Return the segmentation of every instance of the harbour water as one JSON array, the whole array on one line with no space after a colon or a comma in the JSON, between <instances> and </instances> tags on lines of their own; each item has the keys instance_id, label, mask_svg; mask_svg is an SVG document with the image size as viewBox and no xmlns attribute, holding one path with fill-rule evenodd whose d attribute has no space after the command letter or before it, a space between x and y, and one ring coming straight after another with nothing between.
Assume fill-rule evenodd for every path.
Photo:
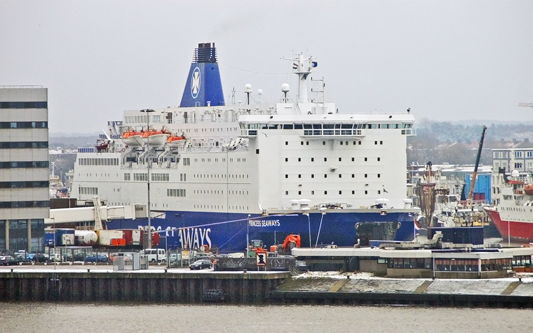
<instances>
[{"instance_id":1,"label":"harbour water","mask_svg":"<svg viewBox=\"0 0 533 333\"><path fill-rule=\"evenodd\" d=\"M0 332L52 332L56 333L97 332L137 332L319 332L467 332L471 333L480 332L533 332L532 310L514 309L461 308L437 308L402 306L290 306L176 305L85 303L81 304L33 303L0 303Z\"/></svg>"}]
</instances>

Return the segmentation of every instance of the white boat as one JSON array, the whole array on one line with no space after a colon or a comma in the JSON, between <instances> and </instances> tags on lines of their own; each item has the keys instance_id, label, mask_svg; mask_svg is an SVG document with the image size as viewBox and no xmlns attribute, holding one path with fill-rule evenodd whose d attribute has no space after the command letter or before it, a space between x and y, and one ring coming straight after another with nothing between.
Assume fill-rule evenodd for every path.
<instances>
[{"instance_id":1,"label":"white boat","mask_svg":"<svg viewBox=\"0 0 533 333\"><path fill-rule=\"evenodd\" d=\"M282 84L282 97L277 103L226 105L222 88L215 46L208 42L196 48L180 105L146 112L135 110L125 111L123 120L108 122L113 143L100 155L85 147L80 147L75 166L72 196L82 200L91 200L96 194L109 205L149 204L152 215L150 226L166 234L167 247L195 248L204 246L217 247L224 252L235 252L244 249L250 239L261 239L267 245L277 244L290 234L300 234L304 246L333 242L340 246L352 246L362 240L388 238L404 240L413 238L415 233L414 222L418 210L411 207L406 199L406 137L415 134L413 129L414 117L409 111L374 114L368 113L346 113L352 110L338 110L334 103L324 102L322 92L311 102L308 98L307 80L317 64L314 58L300 54L292 59L294 71L298 78L297 96L292 95L288 84ZM149 127L166 129L170 133L164 145L150 143L148 151L144 141L126 141L137 136L132 132ZM107 224L110 229L144 228L148 223L146 219L115 220ZM245 85L246 101L253 93L250 85ZM168 142L169 137L184 137L178 143ZM376 199L383 199L379 205L375 205Z\"/></svg>"}]
</instances>

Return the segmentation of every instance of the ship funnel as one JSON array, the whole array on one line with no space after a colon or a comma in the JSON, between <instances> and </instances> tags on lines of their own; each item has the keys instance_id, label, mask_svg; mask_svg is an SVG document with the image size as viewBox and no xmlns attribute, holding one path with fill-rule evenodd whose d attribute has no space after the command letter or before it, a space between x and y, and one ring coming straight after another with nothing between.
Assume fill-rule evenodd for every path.
<instances>
[{"instance_id":1,"label":"ship funnel","mask_svg":"<svg viewBox=\"0 0 533 333\"><path fill-rule=\"evenodd\" d=\"M215 106L223 106L225 104L217 58L215 43L200 43L194 52L192 62L181 100L180 107Z\"/></svg>"}]
</instances>

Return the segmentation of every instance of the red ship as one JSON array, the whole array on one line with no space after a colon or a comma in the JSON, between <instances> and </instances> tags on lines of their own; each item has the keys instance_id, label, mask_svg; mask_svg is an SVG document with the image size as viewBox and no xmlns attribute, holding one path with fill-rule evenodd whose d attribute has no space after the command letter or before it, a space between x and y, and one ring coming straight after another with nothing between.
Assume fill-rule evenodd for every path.
<instances>
[{"instance_id":1,"label":"red ship","mask_svg":"<svg viewBox=\"0 0 533 333\"><path fill-rule=\"evenodd\" d=\"M533 242L533 193L531 190L533 187L533 181L529 175L525 174L521 174L516 170L512 172L510 176L506 175L502 169L497 174L493 174L491 179L492 187L493 205L484 207L486 211L500 233L501 237L505 240L510 240L521 243L528 243Z\"/></svg>"}]
</instances>

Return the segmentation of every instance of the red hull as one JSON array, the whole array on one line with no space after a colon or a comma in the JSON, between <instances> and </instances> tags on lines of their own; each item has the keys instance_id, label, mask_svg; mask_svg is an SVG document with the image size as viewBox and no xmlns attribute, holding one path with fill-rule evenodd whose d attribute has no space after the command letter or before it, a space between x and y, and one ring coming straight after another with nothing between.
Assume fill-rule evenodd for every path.
<instances>
[{"instance_id":1,"label":"red hull","mask_svg":"<svg viewBox=\"0 0 533 333\"><path fill-rule=\"evenodd\" d=\"M520 242L533 242L533 221L529 222L503 221L500 217L500 215L498 211L491 209L486 209L489 216L494 223L500 234L504 240L509 238L515 241Z\"/></svg>"}]
</instances>

